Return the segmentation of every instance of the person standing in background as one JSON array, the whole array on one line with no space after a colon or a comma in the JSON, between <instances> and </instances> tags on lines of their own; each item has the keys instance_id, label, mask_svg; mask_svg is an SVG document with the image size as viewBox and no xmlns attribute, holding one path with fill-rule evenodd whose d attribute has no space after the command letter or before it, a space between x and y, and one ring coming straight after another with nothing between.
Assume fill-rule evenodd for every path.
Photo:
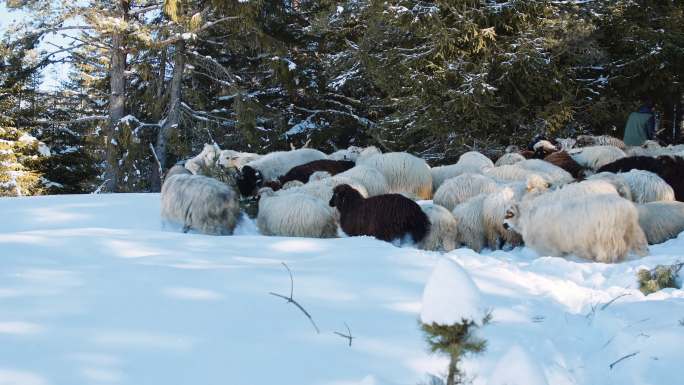
<instances>
[{"instance_id":1,"label":"person standing in background","mask_svg":"<svg viewBox=\"0 0 684 385\"><path fill-rule=\"evenodd\" d=\"M656 130L654 107L654 103L647 98L636 112L632 112L629 116L625 127L623 140L626 145L631 146L640 146L647 140L655 140Z\"/></svg>"}]
</instances>

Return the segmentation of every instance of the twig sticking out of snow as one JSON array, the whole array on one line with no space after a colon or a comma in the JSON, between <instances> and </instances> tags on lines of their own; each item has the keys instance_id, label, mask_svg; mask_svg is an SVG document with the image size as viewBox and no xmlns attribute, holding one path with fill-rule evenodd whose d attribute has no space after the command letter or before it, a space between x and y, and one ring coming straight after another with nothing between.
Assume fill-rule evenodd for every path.
<instances>
[{"instance_id":1,"label":"twig sticking out of snow","mask_svg":"<svg viewBox=\"0 0 684 385\"><path fill-rule=\"evenodd\" d=\"M345 334L335 331L334 333L341 337L348 339L350 348L352 345L352 340L356 337L353 337L351 331L349 327L345 322L344 324L347 329L348 333L348 334L345 335Z\"/></svg>"},{"instance_id":2,"label":"twig sticking out of snow","mask_svg":"<svg viewBox=\"0 0 684 385\"><path fill-rule=\"evenodd\" d=\"M620 298L631 295L630 293L624 293L620 295L619 295L616 297L612 299L612 300L601 306L600 310L604 310L613 303Z\"/></svg>"},{"instance_id":3,"label":"twig sticking out of snow","mask_svg":"<svg viewBox=\"0 0 684 385\"><path fill-rule=\"evenodd\" d=\"M609 368L612 370L615 365L624 360L635 356L640 353L637 350L636 352L626 355L620 358L614 362L609 365Z\"/></svg>"},{"instance_id":4,"label":"twig sticking out of snow","mask_svg":"<svg viewBox=\"0 0 684 385\"><path fill-rule=\"evenodd\" d=\"M308 318L318 334L320 334L320 331L312 317L297 301L293 299L293 276L291 271L287 264L283 262L280 263L287 269L289 274L291 282L291 287L290 296L288 297L281 294L275 293L270 291L269 294L282 298L288 302L286 303L292 303Z\"/></svg>"}]
</instances>

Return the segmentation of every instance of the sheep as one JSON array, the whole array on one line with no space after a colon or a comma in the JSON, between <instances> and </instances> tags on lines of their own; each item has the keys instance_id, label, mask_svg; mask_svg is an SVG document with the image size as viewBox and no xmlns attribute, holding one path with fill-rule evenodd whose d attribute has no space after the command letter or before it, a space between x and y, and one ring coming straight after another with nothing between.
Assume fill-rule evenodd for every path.
<instances>
[{"instance_id":1,"label":"sheep","mask_svg":"<svg viewBox=\"0 0 684 385\"><path fill-rule=\"evenodd\" d=\"M287 151L281 151L270 153L246 164L242 167L241 174L237 179L237 184L243 196L252 196L257 188L265 181L273 180L282 175L294 167L303 164L316 160L325 159L327 155L317 150L304 148L302 149Z\"/></svg>"},{"instance_id":2,"label":"sheep","mask_svg":"<svg viewBox=\"0 0 684 385\"><path fill-rule=\"evenodd\" d=\"M538 159L528 159L515 164L519 167L547 177L547 181L553 185L560 185L572 182L574 179L572 175L563 169L551 163Z\"/></svg>"},{"instance_id":3,"label":"sheep","mask_svg":"<svg viewBox=\"0 0 684 385\"><path fill-rule=\"evenodd\" d=\"M478 174L466 173L447 180L438 188L434 195L433 200L434 203L442 206L451 211L458 205L482 193L488 193L496 191L500 188L495 180L486 176Z\"/></svg>"},{"instance_id":4,"label":"sheep","mask_svg":"<svg viewBox=\"0 0 684 385\"><path fill-rule=\"evenodd\" d=\"M164 175L164 180L166 180L175 175L192 175L192 172L182 165L180 164L176 164L168 170L165 176Z\"/></svg>"},{"instance_id":5,"label":"sheep","mask_svg":"<svg viewBox=\"0 0 684 385\"><path fill-rule=\"evenodd\" d=\"M257 227L262 235L269 235L293 237L328 238L336 237L337 232L337 225L335 220L334 213L326 203L320 199L306 194L297 193L276 195L272 189L266 187L259 190L259 207L257 219Z\"/></svg>"},{"instance_id":6,"label":"sheep","mask_svg":"<svg viewBox=\"0 0 684 385\"><path fill-rule=\"evenodd\" d=\"M544 194L539 195L535 198L540 204L547 200L551 202L558 199L558 201L583 198L589 199L591 197L601 195L609 195L618 196L631 201L631 193L628 185L622 184L612 183L608 181L599 179L587 180L581 182L568 184Z\"/></svg>"},{"instance_id":7,"label":"sheep","mask_svg":"<svg viewBox=\"0 0 684 385\"><path fill-rule=\"evenodd\" d=\"M583 167L588 169L595 170L618 159L625 157L627 155L620 149L613 146L591 146L570 150L569 152L570 156L579 164Z\"/></svg>"},{"instance_id":8,"label":"sheep","mask_svg":"<svg viewBox=\"0 0 684 385\"><path fill-rule=\"evenodd\" d=\"M544 158L544 162L545 161L563 169L569 173L573 178L578 179L582 179L584 176L584 169L565 151L559 151L549 155Z\"/></svg>"},{"instance_id":9,"label":"sheep","mask_svg":"<svg viewBox=\"0 0 684 385\"><path fill-rule=\"evenodd\" d=\"M385 177L388 184L390 193L406 193L418 199L430 199L432 196L432 179L429 167L425 160L404 152L394 152L390 153L379 154L368 157L359 157L357 164L373 167L379 170Z\"/></svg>"},{"instance_id":10,"label":"sheep","mask_svg":"<svg viewBox=\"0 0 684 385\"><path fill-rule=\"evenodd\" d=\"M645 170L630 170L629 172L617 174L606 172L593 175L588 179L604 179L609 181L614 184L625 184L629 190L631 195L631 200L636 203L644 203L656 201L675 201L674 191L671 186L656 174Z\"/></svg>"},{"instance_id":11,"label":"sheep","mask_svg":"<svg viewBox=\"0 0 684 385\"><path fill-rule=\"evenodd\" d=\"M241 171L244 165L255 160L259 159L262 155L256 154L257 153L240 152L233 150L223 150L219 152L218 159L218 164L225 168L234 167Z\"/></svg>"},{"instance_id":12,"label":"sheep","mask_svg":"<svg viewBox=\"0 0 684 385\"><path fill-rule=\"evenodd\" d=\"M402 238L407 235L411 236L414 242L421 242L428 233L430 226L430 221L417 203L399 194L388 194L365 198L356 190L348 185L339 185L334 188L333 195L329 202L329 206L337 208L340 215L340 226L345 233L350 236L369 235L381 240L388 241Z\"/></svg>"},{"instance_id":13,"label":"sheep","mask_svg":"<svg viewBox=\"0 0 684 385\"><path fill-rule=\"evenodd\" d=\"M232 234L239 218L239 205L237 192L225 184L214 179L199 175L176 174L166 179L161 190L161 216L165 221L182 224L184 233L191 229L205 234L216 235L223 235Z\"/></svg>"},{"instance_id":14,"label":"sheep","mask_svg":"<svg viewBox=\"0 0 684 385\"><path fill-rule=\"evenodd\" d=\"M426 203L419 206L427 216L430 222L430 228L424 239L419 243L418 247L425 250L440 251L448 252L456 248L456 231L458 223L456 219L449 210L441 206L434 204Z\"/></svg>"},{"instance_id":15,"label":"sheep","mask_svg":"<svg viewBox=\"0 0 684 385\"><path fill-rule=\"evenodd\" d=\"M207 167L213 166L218 158L220 149L216 144L205 144L202 151L199 154L185 162L185 166L192 174L196 175L201 173L202 168Z\"/></svg>"},{"instance_id":16,"label":"sheep","mask_svg":"<svg viewBox=\"0 0 684 385\"><path fill-rule=\"evenodd\" d=\"M494 165L498 167L498 166L507 165L511 165L524 160L526 159L525 157L518 153L506 153L502 155L502 156L498 158ZM434 185L434 181L433 179L433 183Z\"/></svg>"},{"instance_id":17,"label":"sheep","mask_svg":"<svg viewBox=\"0 0 684 385\"><path fill-rule=\"evenodd\" d=\"M325 172L317 172L312 175L310 182L307 183L300 186L294 186L288 189L279 190L276 195L298 193L313 196L326 202L330 200L333 195L333 190L337 185L347 184L359 192L364 198L368 196L368 192L362 184L350 178L338 175L332 177Z\"/></svg>"},{"instance_id":18,"label":"sheep","mask_svg":"<svg viewBox=\"0 0 684 385\"><path fill-rule=\"evenodd\" d=\"M547 156L553 153L558 151L557 147L548 140L541 140L534 144L532 148L535 153L535 158L542 159Z\"/></svg>"},{"instance_id":19,"label":"sheep","mask_svg":"<svg viewBox=\"0 0 684 385\"><path fill-rule=\"evenodd\" d=\"M504 227L520 233L526 245L541 255L549 255L559 257L570 254L590 260L607 263L616 262L623 259L630 251L643 257L647 252L647 240L638 222L638 211L633 203L614 194L593 195L589 198L581 196L569 199L565 196L554 196L555 191L530 200L512 204L505 214Z\"/></svg>"},{"instance_id":20,"label":"sheep","mask_svg":"<svg viewBox=\"0 0 684 385\"><path fill-rule=\"evenodd\" d=\"M375 156L383 154L382 153L377 147L373 146L370 146L365 148L361 151L357 157L356 162L357 164L361 164L365 161Z\"/></svg>"},{"instance_id":21,"label":"sheep","mask_svg":"<svg viewBox=\"0 0 684 385\"><path fill-rule=\"evenodd\" d=\"M550 179L550 177L541 173L536 173L530 170L522 168L517 164L511 165L504 165L490 168L483 170L482 175L492 178L497 181L505 182L518 181L523 181L527 179L531 174L538 174L546 179Z\"/></svg>"},{"instance_id":22,"label":"sheep","mask_svg":"<svg viewBox=\"0 0 684 385\"><path fill-rule=\"evenodd\" d=\"M505 212L508 206L514 202L531 198L542 191L532 189L532 181L530 181L526 190L522 192L516 192L514 188L510 187L506 187L486 196L482 203L482 209L481 213L487 241L489 248L493 250L502 248L505 243L513 247L519 246L522 242L521 235L511 230L504 227Z\"/></svg>"},{"instance_id":23,"label":"sheep","mask_svg":"<svg viewBox=\"0 0 684 385\"><path fill-rule=\"evenodd\" d=\"M658 175L673 188L676 201L684 201L684 157L672 156L660 156L656 158L641 156L634 157L622 158L599 169L598 172L602 172L606 171L616 173L629 171L633 169L637 169L649 171Z\"/></svg>"},{"instance_id":24,"label":"sheep","mask_svg":"<svg viewBox=\"0 0 684 385\"><path fill-rule=\"evenodd\" d=\"M561 151L566 151L571 149L575 147L577 141L575 139L571 138L556 138L556 142L558 143L557 148L558 146Z\"/></svg>"},{"instance_id":25,"label":"sheep","mask_svg":"<svg viewBox=\"0 0 684 385\"><path fill-rule=\"evenodd\" d=\"M278 181L283 184L293 180L298 180L302 182L306 182L309 181L309 177L315 172L324 171L331 175L335 175L345 171L355 166L354 161L322 159L296 166L291 169L285 174L278 177Z\"/></svg>"},{"instance_id":26,"label":"sheep","mask_svg":"<svg viewBox=\"0 0 684 385\"><path fill-rule=\"evenodd\" d=\"M357 165L356 166L348 170L337 175L337 176L350 178L364 186L370 196L380 195L389 193L389 186L385 177L380 171L372 167Z\"/></svg>"},{"instance_id":27,"label":"sheep","mask_svg":"<svg viewBox=\"0 0 684 385\"><path fill-rule=\"evenodd\" d=\"M364 150L360 147L352 146L347 147L349 148L336 151L328 156L328 159L333 160L346 160L356 162L356 161L360 154Z\"/></svg>"},{"instance_id":28,"label":"sheep","mask_svg":"<svg viewBox=\"0 0 684 385\"><path fill-rule=\"evenodd\" d=\"M463 153L456 164L443 166L434 167L430 170L433 182L433 191L436 191L446 180L460 175L466 173L480 173L485 169L495 166L492 161L481 153L474 151Z\"/></svg>"},{"instance_id":29,"label":"sheep","mask_svg":"<svg viewBox=\"0 0 684 385\"><path fill-rule=\"evenodd\" d=\"M484 193L470 199L454 208L452 212L457 221L457 243L463 244L472 249L479 252L486 246L493 250L501 248L505 245L516 247L522 243L521 235L504 227L505 213L507 208L515 202L532 199L547 190L548 185L536 175L532 175L527 182L517 182L511 185L506 185L491 193Z\"/></svg>"},{"instance_id":30,"label":"sheep","mask_svg":"<svg viewBox=\"0 0 684 385\"><path fill-rule=\"evenodd\" d=\"M639 214L639 223L646 236L649 244L658 244L670 239L675 238L684 230L684 203L680 202L648 202L648 203L637 205L637 209Z\"/></svg>"},{"instance_id":31,"label":"sheep","mask_svg":"<svg viewBox=\"0 0 684 385\"><path fill-rule=\"evenodd\" d=\"M459 205L452 210L452 214L457 220L456 240L457 246L464 245L479 253L485 246L487 242L487 235L484 229L484 224L482 214L482 204L487 195L481 194Z\"/></svg>"},{"instance_id":32,"label":"sheep","mask_svg":"<svg viewBox=\"0 0 684 385\"><path fill-rule=\"evenodd\" d=\"M590 135L579 135L576 140L577 147L602 146L612 146L624 151L627 147L624 142L620 139L607 135L594 136Z\"/></svg>"}]
</instances>

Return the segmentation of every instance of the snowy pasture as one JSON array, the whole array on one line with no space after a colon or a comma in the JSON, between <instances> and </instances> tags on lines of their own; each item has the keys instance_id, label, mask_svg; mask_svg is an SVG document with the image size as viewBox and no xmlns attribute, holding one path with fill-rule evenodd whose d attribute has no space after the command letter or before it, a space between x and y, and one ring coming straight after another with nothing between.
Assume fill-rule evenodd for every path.
<instances>
[{"instance_id":1,"label":"snowy pasture","mask_svg":"<svg viewBox=\"0 0 684 385\"><path fill-rule=\"evenodd\" d=\"M540 256L527 249L477 253L464 248L443 254L402 247L364 237L321 240L259 236L252 221L242 220L235 236L217 237L160 230L159 194L118 194L0 199L0 324L0 385L75 385L79 384L198 385L418 384L427 382L428 374L444 374L448 360L429 353L418 323L424 286L440 258L451 258L463 267L480 291L478 306L492 311L493 321L478 332L489 342L485 353L465 359L462 367L475 385L571 385L682 384L681 369L684 341L684 290L667 289L646 297L637 289L636 270L684 260L684 236L650 248L649 257L612 265ZM290 278L282 263L288 264L294 275L294 298L310 313L320 330L320 335L297 307L268 292L290 295ZM334 332L347 334L346 322L353 336L352 345Z\"/></svg>"}]
</instances>

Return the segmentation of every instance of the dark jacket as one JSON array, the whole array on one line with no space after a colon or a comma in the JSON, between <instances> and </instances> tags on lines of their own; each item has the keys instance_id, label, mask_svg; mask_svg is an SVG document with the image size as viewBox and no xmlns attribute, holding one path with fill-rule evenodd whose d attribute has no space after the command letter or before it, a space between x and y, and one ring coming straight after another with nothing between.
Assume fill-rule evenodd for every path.
<instances>
[{"instance_id":1,"label":"dark jacket","mask_svg":"<svg viewBox=\"0 0 684 385\"><path fill-rule=\"evenodd\" d=\"M630 114L625 127L624 137L623 140L627 146L638 146L642 144L647 140L651 140L655 139L655 118L652 111L649 107L643 106L637 111Z\"/></svg>"}]
</instances>

